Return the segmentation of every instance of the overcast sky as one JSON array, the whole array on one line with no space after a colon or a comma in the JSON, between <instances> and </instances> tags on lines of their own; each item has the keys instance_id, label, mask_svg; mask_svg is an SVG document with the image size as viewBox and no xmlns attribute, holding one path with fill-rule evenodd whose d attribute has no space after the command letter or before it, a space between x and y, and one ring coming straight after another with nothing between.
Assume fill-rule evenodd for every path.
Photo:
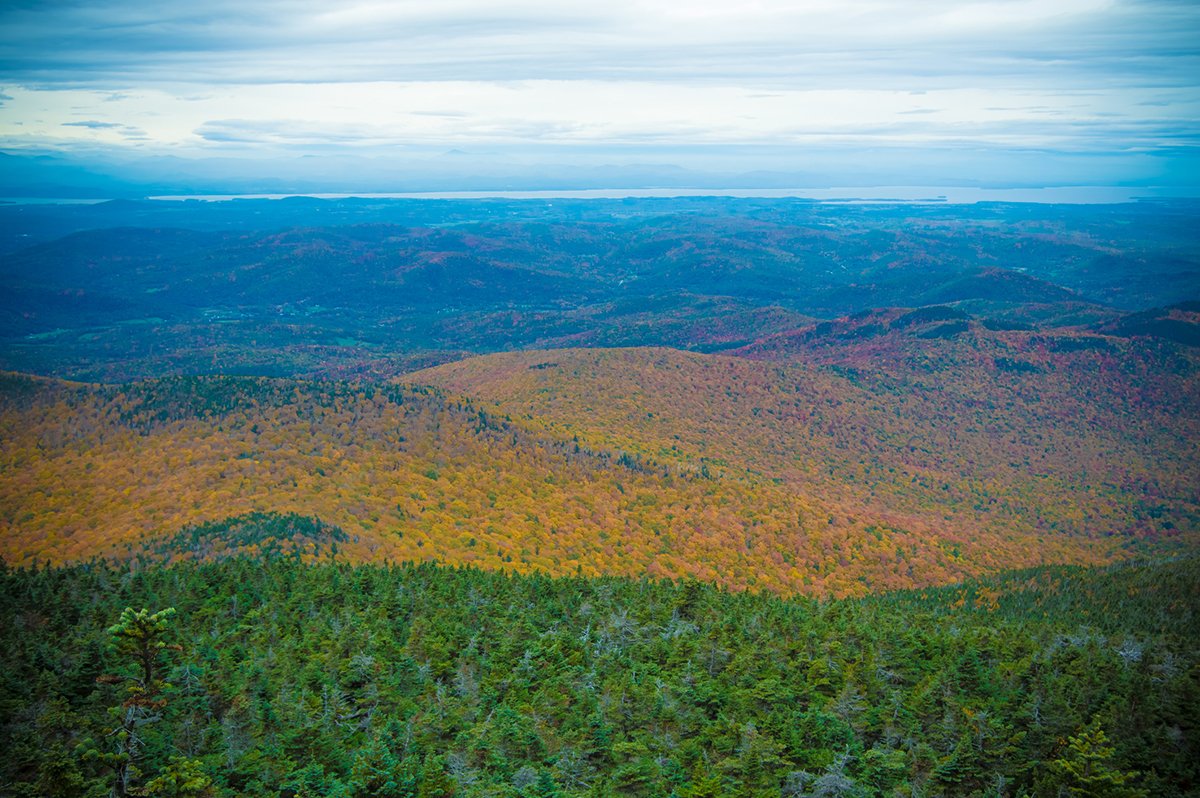
<instances>
[{"instance_id":1,"label":"overcast sky","mask_svg":"<svg viewBox=\"0 0 1200 798\"><path fill-rule=\"evenodd\" d=\"M558 0L443 0L372 2L110 0L95 2L6 2L0 9L0 149L228 157L356 154L373 158L428 158L450 151L503 159L582 163L672 163L694 169L786 171L810 164L931 160L985 180L1007 162L1033 171L1065 169L1077 183L1093 168L1096 182L1200 182L1195 173L1200 135L1200 3L1195 0L934 0L930 2L827 0L823 2L611 0L581 3Z\"/></svg>"}]
</instances>

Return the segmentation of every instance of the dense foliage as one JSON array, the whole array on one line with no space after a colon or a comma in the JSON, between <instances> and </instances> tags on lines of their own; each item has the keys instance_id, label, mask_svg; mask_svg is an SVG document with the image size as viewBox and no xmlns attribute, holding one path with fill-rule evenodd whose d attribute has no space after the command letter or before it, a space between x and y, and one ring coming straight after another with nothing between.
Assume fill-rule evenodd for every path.
<instances>
[{"instance_id":1,"label":"dense foliage","mask_svg":"<svg viewBox=\"0 0 1200 798\"><path fill-rule=\"evenodd\" d=\"M771 481L805 496L825 498L835 529L839 519L860 517L889 537L894 529L927 530L951 546L975 537L999 552L1034 529L1042 536L1138 534L1162 539L1200 530L1200 463L1194 443L1200 436L1200 361L1188 350L1145 343L1129 344L1102 338L975 330L954 340L919 338L920 325L892 310L836 324L832 342L818 333L798 357L788 357L789 346L766 362L756 360L648 349L502 353L448 364L409 377L467 394L491 412L502 412L597 447L613 447L730 478ZM860 338L849 334L887 321L902 328Z\"/></svg>"},{"instance_id":2,"label":"dense foliage","mask_svg":"<svg viewBox=\"0 0 1200 798\"><path fill-rule=\"evenodd\" d=\"M1200 795L1200 481L1200 226L1194 201L1101 206L833 206L799 201L696 199L577 202L306 200L209 204L122 202L86 207L0 206L0 367L31 373L0 372L0 796L378 796L780 796L784 798L1175 796Z\"/></svg>"},{"instance_id":3,"label":"dense foliage","mask_svg":"<svg viewBox=\"0 0 1200 798\"><path fill-rule=\"evenodd\" d=\"M427 560L557 574L682 577L787 593L842 595L937 584L1009 568L1060 562L1100 564L1142 546L1185 546L1195 541L1200 498L1196 481L1200 386L1195 358L1174 346L1128 345L1116 356L1091 350L1047 353L1025 333L996 333L963 349L943 339L934 354L954 368L872 366L855 370L656 349L525 352L480 357L413 376L444 387L219 377L165 379L115 386L87 386L13 375L0 377L0 552L12 563L80 561L98 554L125 557L185 534L193 540L175 549L215 556L240 538L201 527L266 513L301 516L345 533L338 548L354 561ZM985 345L1034 371L998 371L989 355L973 356Z\"/></svg>"},{"instance_id":4,"label":"dense foliage","mask_svg":"<svg viewBox=\"0 0 1200 798\"><path fill-rule=\"evenodd\" d=\"M964 586L823 603L724 592L698 583L520 576L428 565L391 567L308 564L293 556L165 566L86 564L67 568L0 570L0 796L153 795L190 796L1055 796L1184 796L1200 792L1200 561L1026 571Z\"/></svg>"}]
</instances>

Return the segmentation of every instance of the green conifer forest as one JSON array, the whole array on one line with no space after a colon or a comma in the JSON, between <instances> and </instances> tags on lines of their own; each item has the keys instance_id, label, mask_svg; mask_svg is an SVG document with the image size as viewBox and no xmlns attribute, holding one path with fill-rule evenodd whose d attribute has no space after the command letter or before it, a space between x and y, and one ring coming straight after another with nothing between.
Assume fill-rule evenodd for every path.
<instances>
[{"instance_id":1,"label":"green conifer forest","mask_svg":"<svg viewBox=\"0 0 1200 798\"><path fill-rule=\"evenodd\" d=\"M828 601L728 592L693 581L547 577L432 565L350 565L331 556L307 565L294 553L162 565L143 560L0 571L0 749L0 794L16 796L613 796L1185 796L1200 788L1200 664L1195 645L1200 625L1200 562L1193 558L1092 568L1047 566L949 587Z\"/></svg>"}]
</instances>

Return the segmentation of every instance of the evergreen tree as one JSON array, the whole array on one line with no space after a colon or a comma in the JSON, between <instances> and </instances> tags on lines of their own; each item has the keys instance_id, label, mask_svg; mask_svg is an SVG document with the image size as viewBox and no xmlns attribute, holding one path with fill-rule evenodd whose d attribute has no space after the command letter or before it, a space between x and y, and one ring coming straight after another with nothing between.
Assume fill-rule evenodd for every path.
<instances>
[{"instance_id":1,"label":"evergreen tree","mask_svg":"<svg viewBox=\"0 0 1200 798\"><path fill-rule=\"evenodd\" d=\"M138 791L137 795L157 798L209 798L214 795L211 779L202 771L200 763L195 760L182 757L173 757L159 775L147 782L145 786Z\"/></svg>"},{"instance_id":2,"label":"evergreen tree","mask_svg":"<svg viewBox=\"0 0 1200 798\"><path fill-rule=\"evenodd\" d=\"M166 651L179 648L165 642L174 607L153 613L144 608L136 611L126 606L117 623L108 629L113 649L132 665L132 673L103 675L97 680L103 683L124 686L126 699L111 710L117 725L106 735L114 740L110 749L105 751L94 745L86 749L85 756L111 768L113 777L112 794L119 798L140 793L136 783L143 775L142 768L147 742L148 727L160 721L167 702L163 695L166 684L159 678L158 663Z\"/></svg>"},{"instance_id":3,"label":"evergreen tree","mask_svg":"<svg viewBox=\"0 0 1200 798\"><path fill-rule=\"evenodd\" d=\"M1147 792L1129 783L1137 777L1136 773L1121 771L1113 760L1114 750L1097 718L1077 735L1069 738L1067 750L1064 756L1051 762L1050 769L1058 777L1060 786L1070 795L1082 798L1145 798Z\"/></svg>"}]
</instances>

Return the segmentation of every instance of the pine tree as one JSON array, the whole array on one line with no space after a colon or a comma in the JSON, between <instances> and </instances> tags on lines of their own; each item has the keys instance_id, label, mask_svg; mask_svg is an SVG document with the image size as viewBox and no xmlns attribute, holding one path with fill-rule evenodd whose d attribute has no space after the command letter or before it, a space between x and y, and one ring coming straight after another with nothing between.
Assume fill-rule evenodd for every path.
<instances>
[{"instance_id":1,"label":"pine tree","mask_svg":"<svg viewBox=\"0 0 1200 798\"><path fill-rule=\"evenodd\" d=\"M112 750L102 752L97 745L85 746L85 758L96 760L113 770L113 794L118 798L138 794L136 783L141 777L146 743L145 728L161 720L166 701L162 694L167 685L159 678L158 665L160 658L169 650L178 650L178 646L169 646L164 640L169 628L169 620L176 613L172 607L153 614L146 608L136 611L126 606L117 624L108 629L114 650L128 660L135 670L133 674L108 674L97 679L102 683L125 686L126 699L111 711L118 723L108 735L115 741Z\"/></svg>"},{"instance_id":2,"label":"pine tree","mask_svg":"<svg viewBox=\"0 0 1200 798\"><path fill-rule=\"evenodd\" d=\"M137 795L158 798L208 798L214 794L212 782L202 770L199 761L182 757L172 757L169 763L157 777L151 780L139 791Z\"/></svg>"},{"instance_id":3,"label":"pine tree","mask_svg":"<svg viewBox=\"0 0 1200 798\"><path fill-rule=\"evenodd\" d=\"M1109 742L1097 719L1076 736L1069 738L1067 751L1063 757L1052 761L1049 768L1061 779L1061 785L1069 795L1085 798L1145 798L1147 792L1129 784L1138 774L1119 770L1113 760L1114 748Z\"/></svg>"}]
</instances>

